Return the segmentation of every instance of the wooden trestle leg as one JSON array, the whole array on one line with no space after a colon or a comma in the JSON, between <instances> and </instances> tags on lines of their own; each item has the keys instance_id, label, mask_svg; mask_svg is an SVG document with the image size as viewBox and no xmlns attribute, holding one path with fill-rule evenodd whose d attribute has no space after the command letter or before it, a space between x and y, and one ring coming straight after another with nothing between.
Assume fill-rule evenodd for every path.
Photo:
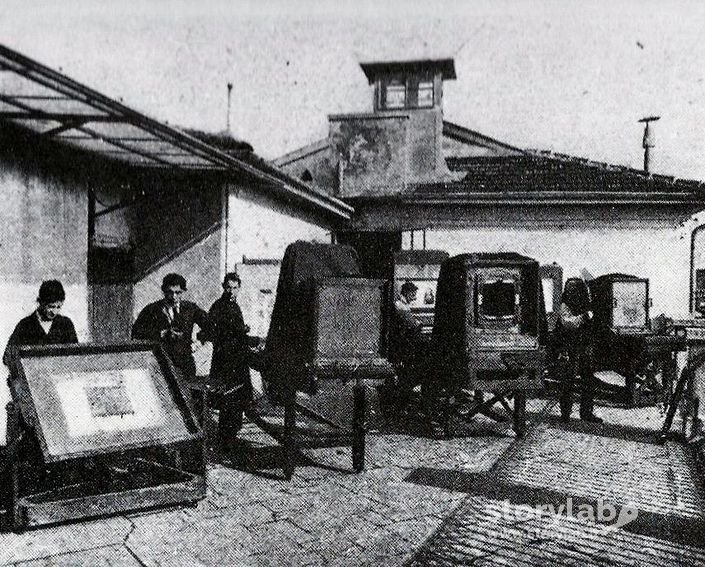
<instances>
[{"instance_id":1,"label":"wooden trestle leg","mask_svg":"<svg viewBox=\"0 0 705 567\"><path fill-rule=\"evenodd\" d=\"M526 430L526 392L517 389L514 394L514 430L519 438L524 437Z\"/></svg>"},{"instance_id":2,"label":"wooden trestle leg","mask_svg":"<svg viewBox=\"0 0 705 567\"><path fill-rule=\"evenodd\" d=\"M285 407L283 444L283 454L284 458L283 471L287 480L291 479L295 469L297 457L296 426L296 398L294 392L288 398Z\"/></svg>"},{"instance_id":3,"label":"wooden trestle leg","mask_svg":"<svg viewBox=\"0 0 705 567\"><path fill-rule=\"evenodd\" d=\"M366 429L365 416L366 418L366 388L364 383L358 382L354 388L353 417L352 461L353 465L353 469L357 472L364 470L365 462L365 451Z\"/></svg>"},{"instance_id":4,"label":"wooden trestle leg","mask_svg":"<svg viewBox=\"0 0 705 567\"><path fill-rule=\"evenodd\" d=\"M8 443L8 453L5 457L9 460L7 470L5 471L8 481L6 485L6 499L9 515L9 523L14 531L22 531L25 526L20 513L19 500L19 470L17 454L19 450L19 444L22 436L21 425L21 419L18 406L15 403L11 402L7 404L7 430L6 434Z\"/></svg>"}]
</instances>

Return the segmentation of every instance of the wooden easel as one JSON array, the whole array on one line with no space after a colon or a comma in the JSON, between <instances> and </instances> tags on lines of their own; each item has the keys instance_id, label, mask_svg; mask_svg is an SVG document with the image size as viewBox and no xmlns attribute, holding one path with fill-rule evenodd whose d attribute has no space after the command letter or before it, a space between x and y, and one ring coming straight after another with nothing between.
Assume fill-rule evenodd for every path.
<instances>
[{"instance_id":1,"label":"wooden easel","mask_svg":"<svg viewBox=\"0 0 705 567\"><path fill-rule=\"evenodd\" d=\"M352 465L355 472L364 471L365 461L367 424L366 425L367 405L367 381L377 382L381 380L351 376L339 378L344 381L350 379L355 381L353 389L353 412L350 430L308 408L297 403L295 389L291 389L284 394L284 428L281 430L253 411L247 412L247 417L261 429L280 443L282 447L283 457L282 469L286 479L290 480L294 474L299 454L297 428L297 412L313 420L339 430L344 430L352 439Z\"/></svg>"},{"instance_id":2,"label":"wooden easel","mask_svg":"<svg viewBox=\"0 0 705 567\"><path fill-rule=\"evenodd\" d=\"M683 369L668 403L666 417L662 426L659 438L660 442L664 442L668 439L675 415L678 408L684 400L684 395L692 389L692 382L696 370L705 363L705 352L701 352L691 360L689 360L685 368ZM690 409L690 417L695 424L699 421L698 414L698 405L697 400ZM686 425L684 420L683 431L684 437Z\"/></svg>"}]
</instances>

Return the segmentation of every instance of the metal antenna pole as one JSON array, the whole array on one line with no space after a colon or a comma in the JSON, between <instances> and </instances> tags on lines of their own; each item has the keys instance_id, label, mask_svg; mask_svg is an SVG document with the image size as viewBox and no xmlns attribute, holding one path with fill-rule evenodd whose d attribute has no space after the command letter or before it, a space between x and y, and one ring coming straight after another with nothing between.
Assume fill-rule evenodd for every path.
<instances>
[{"instance_id":1,"label":"metal antenna pole","mask_svg":"<svg viewBox=\"0 0 705 567\"><path fill-rule=\"evenodd\" d=\"M228 81L227 86L227 110L226 125L226 129L230 134L231 129L231 125L230 121L231 117L231 98L233 83Z\"/></svg>"}]
</instances>

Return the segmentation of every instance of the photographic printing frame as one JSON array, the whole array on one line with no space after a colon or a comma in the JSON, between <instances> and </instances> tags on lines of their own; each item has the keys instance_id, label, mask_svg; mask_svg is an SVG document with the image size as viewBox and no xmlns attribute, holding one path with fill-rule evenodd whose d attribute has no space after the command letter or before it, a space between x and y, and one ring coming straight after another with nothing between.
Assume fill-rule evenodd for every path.
<instances>
[{"instance_id":1,"label":"photographic printing frame","mask_svg":"<svg viewBox=\"0 0 705 567\"><path fill-rule=\"evenodd\" d=\"M200 441L204 435L194 414L178 373L160 345L155 343L134 341L129 343L32 346L12 347L10 354L10 386L13 399L17 402L24 420L33 431L46 462L53 462L181 442ZM110 359L119 360L132 355L143 361L151 360L150 372L145 371L140 374L141 382L149 384L153 390L150 401L155 409L164 410L161 421L140 426L115 428L111 431L102 430L78 436L70 434L68 421L57 417L65 410L56 384L32 375L29 360L51 367L51 359L66 361L74 356L76 363L90 356L94 365L84 363L77 374L96 372L95 361L103 359L103 366L109 366ZM117 408L126 401L119 395L111 404ZM100 412L92 412L88 420L100 418ZM69 376L66 381L74 379Z\"/></svg>"}]
</instances>

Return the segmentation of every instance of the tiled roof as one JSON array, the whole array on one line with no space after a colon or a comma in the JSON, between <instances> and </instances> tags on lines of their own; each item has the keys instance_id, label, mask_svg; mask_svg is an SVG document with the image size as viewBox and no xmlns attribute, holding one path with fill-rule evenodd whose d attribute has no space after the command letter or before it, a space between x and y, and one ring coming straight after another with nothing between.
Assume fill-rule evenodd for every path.
<instances>
[{"instance_id":1,"label":"tiled roof","mask_svg":"<svg viewBox=\"0 0 705 567\"><path fill-rule=\"evenodd\" d=\"M194 129L182 128L183 131L190 135L219 148L227 153L237 156L254 151L252 146L247 142L233 137L229 132L225 131L214 133Z\"/></svg>"},{"instance_id":2,"label":"tiled roof","mask_svg":"<svg viewBox=\"0 0 705 567\"><path fill-rule=\"evenodd\" d=\"M529 150L523 155L447 158L446 161L450 170L457 173L466 173L459 181L420 184L412 192L416 195L511 193L615 193L630 194L697 193L705 196L705 186L702 182L678 179L668 176L647 173L640 170L549 152Z\"/></svg>"}]
</instances>

